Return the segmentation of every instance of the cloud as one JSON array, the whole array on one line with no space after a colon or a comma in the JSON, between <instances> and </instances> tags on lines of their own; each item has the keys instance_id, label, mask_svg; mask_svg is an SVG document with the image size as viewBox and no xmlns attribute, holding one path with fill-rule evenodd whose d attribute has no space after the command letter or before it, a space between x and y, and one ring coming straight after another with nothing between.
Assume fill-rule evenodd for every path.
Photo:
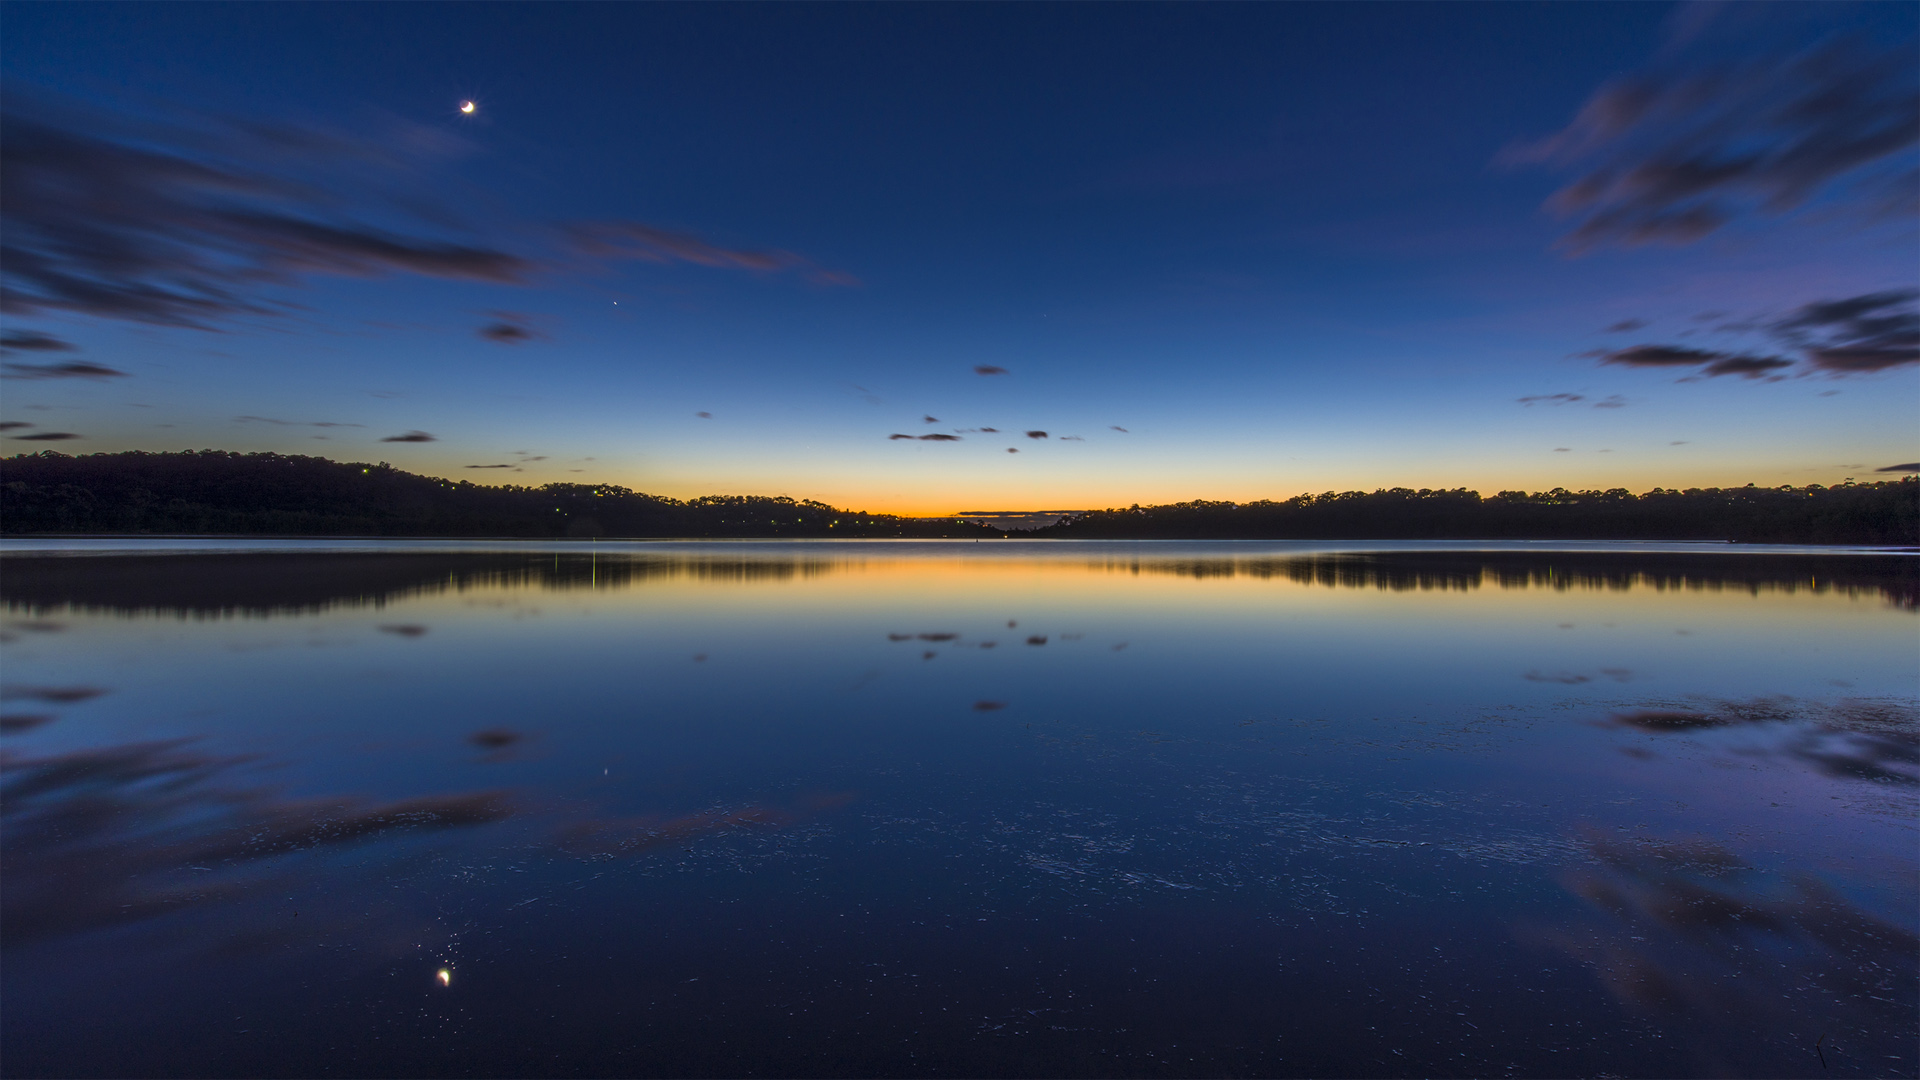
<instances>
[{"instance_id":1,"label":"cloud","mask_svg":"<svg viewBox=\"0 0 1920 1080\"><path fill-rule=\"evenodd\" d=\"M442 130L390 120L361 125L351 136L284 124L180 113L160 119L139 119L9 90L0 119L0 311L17 316L59 311L152 325L213 330L236 318L284 315L295 307L276 292L315 276L375 277L394 274L522 286L542 270L589 269L602 260L627 259L797 274L821 286L853 286L857 279L787 251L733 250L694 236L633 222L597 222L536 231L489 206L485 220L541 241L529 241L524 252L493 243L458 220L459 183L434 171L443 160L471 150L466 140ZM527 337L488 325L481 336L512 345Z\"/></svg>"},{"instance_id":2,"label":"cloud","mask_svg":"<svg viewBox=\"0 0 1920 1080\"><path fill-rule=\"evenodd\" d=\"M1020 452L1017 448L1013 448L1009 447L1011 448L1007 448L1006 452L1012 454L1016 454Z\"/></svg>"},{"instance_id":3,"label":"cloud","mask_svg":"<svg viewBox=\"0 0 1920 1080\"><path fill-rule=\"evenodd\" d=\"M1759 357L1736 355L1715 361L1701 370L1708 378L1736 374L1749 379L1759 378L1792 366L1793 361L1777 357Z\"/></svg>"},{"instance_id":4,"label":"cloud","mask_svg":"<svg viewBox=\"0 0 1920 1080\"><path fill-rule=\"evenodd\" d=\"M1809 369L1839 376L1871 373L1920 362L1920 290L1905 288L1808 303L1780 317L1756 319L1724 329L1764 335L1774 347L1799 353ZM1779 380L1796 361L1786 356L1704 349L1672 344L1642 344L1616 350L1599 350L1579 355L1599 358L1603 364L1648 368L1695 368L1691 379L1736 375L1749 379Z\"/></svg>"},{"instance_id":5,"label":"cloud","mask_svg":"<svg viewBox=\"0 0 1920 1080\"><path fill-rule=\"evenodd\" d=\"M1624 408L1629 404L1628 400L1620 395L1611 395L1600 401L1593 403L1593 408L1602 409L1611 409Z\"/></svg>"},{"instance_id":6,"label":"cloud","mask_svg":"<svg viewBox=\"0 0 1920 1080\"><path fill-rule=\"evenodd\" d=\"M923 422L928 423L935 423L939 422L938 418L931 415L923 415Z\"/></svg>"},{"instance_id":7,"label":"cloud","mask_svg":"<svg viewBox=\"0 0 1920 1080\"><path fill-rule=\"evenodd\" d=\"M939 433L918 436L919 441L953 442L962 441L961 436Z\"/></svg>"},{"instance_id":8,"label":"cloud","mask_svg":"<svg viewBox=\"0 0 1920 1080\"><path fill-rule=\"evenodd\" d=\"M42 432L33 434L20 436L11 436L10 438L20 441L62 441L83 438L80 434L61 432Z\"/></svg>"},{"instance_id":9,"label":"cloud","mask_svg":"<svg viewBox=\"0 0 1920 1080\"><path fill-rule=\"evenodd\" d=\"M1724 353L1679 346L1651 345L1641 345L1602 353L1602 363L1636 367L1690 367L1703 365L1727 357Z\"/></svg>"},{"instance_id":10,"label":"cloud","mask_svg":"<svg viewBox=\"0 0 1920 1080\"><path fill-rule=\"evenodd\" d=\"M1554 683L1568 685L1575 685L1582 684L1592 681L1590 677L1582 674L1568 673L1564 672L1556 673L1543 673L1537 670L1529 670L1522 677L1528 681Z\"/></svg>"},{"instance_id":11,"label":"cloud","mask_svg":"<svg viewBox=\"0 0 1920 1080\"><path fill-rule=\"evenodd\" d=\"M1628 332L1644 328L1648 325L1648 321L1636 318L1623 320L1610 325L1603 332L1611 333Z\"/></svg>"},{"instance_id":12,"label":"cloud","mask_svg":"<svg viewBox=\"0 0 1920 1080\"><path fill-rule=\"evenodd\" d=\"M1571 448L1562 447L1554 448L1553 452L1571 452Z\"/></svg>"},{"instance_id":13,"label":"cloud","mask_svg":"<svg viewBox=\"0 0 1920 1080\"><path fill-rule=\"evenodd\" d=\"M1690 367L1699 369L1697 374L1708 377L1739 375L1752 380L1793 366L1794 361L1780 357L1764 357L1671 345L1649 345L1634 346L1601 354L1603 364L1648 368ZM1600 407L1618 407L1602 403Z\"/></svg>"},{"instance_id":14,"label":"cloud","mask_svg":"<svg viewBox=\"0 0 1920 1080\"><path fill-rule=\"evenodd\" d=\"M977 430L983 433L998 433L997 428L987 427L983 427Z\"/></svg>"},{"instance_id":15,"label":"cloud","mask_svg":"<svg viewBox=\"0 0 1920 1080\"><path fill-rule=\"evenodd\" d=\"M1892 465L1875 469L1876 473L1920 473L1920 462L1911 462Z\"/></svg>"},{"instance_id":16,"label":"cloud","mask_svg":"<svg viewBox=\"0 0 1920 1080\"><path fill-rule=\"evenodd\" d=\"M1839 375L1875 372L1920 361L1920 290L1900 289L1865 294L1855 297L1807 304L1769 326L1770 333L1800 348L1815 367Z\"/></svg>"},{"instance_id":17,"label":"cloud","mask_svg":"<svg viewBox=\"0 0 1920 1080\"><path fill-rule=\"evenodd\" d=\"M509 469L515 467L510 464L485 464L483 465L467 465L463 468L472 469Z\"/></svg>"},{"instance_id":18,"label":"cloud","mask_svg":"<svg viewBox=\"0 0 1920 1080\"><path fill-rule=\"evenodd\" d=\"M503 344L514 345L533 339L535 334L524 327L504 322L494 322L480 328L476 333L484 339Z\"/></svg>"},{"instance_id":19,"label":"cloud","mask_svg":"<svg viewBox=\"0 0 1920 1080\"><path fill-rule=\"evenodd\" d=\"M361 424L337 422L308 422L290 421L282 419L251 415L242 415L234 418L235 422L243 423L254 422L266 423L278 426L307 426L321 428L338 428L345 427L360 428L366 426Z\"/></svg>"},{"instance_id":20,"label":"cloud","mask_svg":"<svg viewBox=\"0 0 1920 1080\"><path fill-rule=\"evenodd\" d=\"M1043 430L1030 430L1025 433L1028 438L1033 439L1044 439L1048 438L1048 433Z\"/></svg>"},{"instance_id":21,"label":"cloud","mask_svg":"<svg viewBox=\"0 0 1920 1080\"><path fill-rule=\"evenodd\" d=\"M977 375L988 376L1009 374L1008 370L999 366L989 365L976 365L973 370Z\"/></svg>"},{"instance_id":22,"label":"cloud","mask_svg":"<svg viewBox=\"0 0 1920 1080\"><path fill-rule=\"evenodd\" d=\"M19 351L58 352L77 351L77 346L42 332L31 330L12 330L0 332L0 353Z\"/></svg>"},{"instance_id":23,"label":"cloud","mask_svg":"<svg viewBox=\"0 0 1920 1080\"><path fill-rule=\"evenodd\" d=\"M1059 441L1085 441L1084 437L1076 435L1071 435L1067 436L1061 436Z\"/></svg>"},{"instance_id":24,"label":"cloud","mask_svg":"<svg viewBox=\"0 0 1920 1080\"><path fill-rule=\"evenodd\" d=\"M1575 178L1549 198L1548 209L1577 222L1563 243L1577 253L1608 245L1690 244L1745 216L1788 214L1817 197L1867 214L1912 213L1919 176L1908 159L1920 133L1913 106L1920 69L1911 40L1877 52L1854 40L1829 38L1809 49L1778 48L1687 68L1648 69L1610 82L1597 90L1564 129L1539 141L1510 148L1499 157L1506 164L1534 164L1576 170Z\"/></svg>"},{"instance_id":25,"label":"cloud","mask_svg":"<svg viewBox=\"0 0 1920 1080\"><path fill-rule=\"evenodd\" d=\"M1571 393L1557 393L1548 395L1535 395L1523 397L1515 400L1520 403L1529 407L1539 403L1554 405L1566 404L1586 400L1583 395Z\"/></svg>"},{"instance_id":26,"label":"cloud","mask_svg":"<svg viewBox=\"0 0 1920 1080\"><path fill-rule=\"evenodd\" d=\"M696 417L704 419L712 419L713 417L712 413L705 411L701 411L694 414Z\"/></svg>"},{"instance_id":27,"label":"cloud","mask_svg":"<svg viewBox=\"0 0 1920 1080\"><path fill-rule=\"evenodd\" d=\"M399 435L382 438L380 441L386 443L422 443L436 441L436 437L428 433L416 430Z\"/></svg>"},{"instance_id":28,"label":"cloud","mask_svg":"<svg viewBox=\"0 0 1920 1080\"><path fill-rule=\"evenodd\" d=\"M860 284L852 275L823 268L799 255L787 251L736 249L715 245L694 234L670 230L634 221L602 221L571 224L563 230L573 251L597 259L646 261L659 264L688 263L711 268L744 270L760 273L796 272L814 284L849 287Z\"/></svg>"},{"instance_id":29,"label":"cloud","mask_svg":"<svg viewBox=\"0 0 1920 1080\"><path fill-rule=\"evenodd\" d=\"M0 431L16 430L35 426L27 422L0 422Z\"/></svg>"},{"instance_id":30,"label":"cloud","mask_svg":"<svg viewBox=\"0 0 1920 1080\"><path fill-rule=\"evenodd\" d=\"M1110 429L1122 433L1129 433L1127 428L1111 424Z\"/></svg>"},{"instance_id":31,"label":"cloud","mask_svg":"<svg viewBox=\"0 0 1920 1080\"><path fill-rule=\"evenodd\" d=\"M0 378L28 380L73 378L101 379L119 377L127 377L127 373L95 363L80 361L71 361L57 364L22 364L12 363L0 364L0 369L4 369L4 374L0 374Z\"/></svg>"},{"instance_id":32,"label":"cloud","mask_svg":"<svg viewBox=\"0 0 1920 1080\"><path fill-rule=\"evenodd\" d=\"M0 310L13 314L61 311L160 325L205 328L227 317L282 311L259 296L262 288L316 274L364 277L395 273L494 283L519 283L534 264L507 251L426 234L441 230L413 215L410 230L400 233L355 219L373 212L392 218L399 205L364 194L389 185L360 183L361 192L327 193L324 170L397 162L406 151L365 139L348 140L282 126L198 123L198 130L90 116L83 135L13 97L0 115L0 152L8 162L0 209Z\"/></svg>"}]
</instances>

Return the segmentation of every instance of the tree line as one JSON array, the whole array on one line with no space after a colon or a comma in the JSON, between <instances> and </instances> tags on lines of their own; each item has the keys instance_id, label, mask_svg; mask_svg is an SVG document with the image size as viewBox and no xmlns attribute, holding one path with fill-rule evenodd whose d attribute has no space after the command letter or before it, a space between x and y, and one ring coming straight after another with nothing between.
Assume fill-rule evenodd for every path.
<instances>
[{"instance_id":1,"label":"tree line","mask_svg":"<svg viewBox=\"0 0 1920 1080\"><path fill-rule=\"evenodd\" d=\"M607 484L485 485L412 474L385 463L345 463L307 456L203 450L168 453L130 452L74 456L48 451L0 459L0 530L9 533L139 533L481 537L988 538L1003 535L989 527L957 521L865 513L787 497L711 496L682 501ZM1503 491L1489 498L1469 489L1330 492L1246 503L1202 501L1090 511L1021 536L1067 539L1620 539L1920 545L1920 480L1908 479L1831 486L1655 489L1639 496L1620 488L1601 491Z\"/></svg>"},{"instance_id":2,"label":"tree line","mask_svg":"<svg viewBox=\"0 0 1920 1080\"><path fill-rule=\"evenodd\" d=\"M385 463L345 463L309 456L203 450L165 453L133 452L72 456L46 451L0 459L0 530L9 533L222 534L477 537L722 537L997 538L1000 534L986 526L859 512L787 497L711 496L682 501L608 484L485 485L412 474Z\"/></svg>"},{"instance_id":3,"label":"tree line","mask_svg":"<svg viewBox=\"0 0 1920 1080\"><path fill-rule=\"evenodd\" d=\"M1638 496L1622 488L1580 491L1557 488L1545 492L1503 491L1489 498L1469 489L1433 490L1400 488L1301 495L1284 501L1231 502L1199 501L1087 512L1035 532L1036 536L1071 539L1623 539L1891 545L1920 544L1920 480L1905 479L1831 486L1655 489Z\"/></svg>"}]
</instances>

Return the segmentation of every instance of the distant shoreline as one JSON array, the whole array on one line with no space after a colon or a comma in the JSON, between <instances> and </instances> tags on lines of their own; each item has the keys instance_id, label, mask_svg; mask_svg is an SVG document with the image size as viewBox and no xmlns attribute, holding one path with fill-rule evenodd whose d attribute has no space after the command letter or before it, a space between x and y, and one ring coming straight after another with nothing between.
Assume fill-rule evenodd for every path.
<instances>
[{"instance_id":1,"label":"distant shoreline","mask_svg":"<svg viewBox=\"0 0 1920 1080\"><path fill-rule=\"evenodd\" d=\"M342 463L314 457L210 451L69 456L49 451L0 459L0 535L591 540L614 537L655 540L931 539L1240 540L1309 541L1529 541L1761 543L1903 547L1920 545L1920 478L1831 486L1625 491L1480 492L1397 488L1317 494L1245 503L1206 501L1085 511L1038 529L1005 531L961 517L917 518L855 511L788 497L713 496L681 501L606 484L482 485L409 473L386 464Z\"/></svg>"}]
</instances>

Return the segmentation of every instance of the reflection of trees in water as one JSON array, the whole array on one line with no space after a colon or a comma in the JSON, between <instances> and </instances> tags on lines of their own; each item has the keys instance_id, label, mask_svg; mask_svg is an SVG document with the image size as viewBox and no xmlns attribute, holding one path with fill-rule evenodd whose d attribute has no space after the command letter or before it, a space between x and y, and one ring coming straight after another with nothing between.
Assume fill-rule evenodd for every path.
<instances>
[{"instance_id":1,"label":"reflection of trees in water","mask_svg":"<svg viewBox=\"0 0 1920 1080\"><path fill-rule=\"evenodd\" d=\"M749 584L830 574L837 564L828 560L762 560L661 556L374 554L302 554L250 553L213 556L122 556L89 558L7 557L0 593L9 611L44 612L66 608L117 613L213 617L233 615L309 614L336 607L381 606L419 596L489 588L560 589L623 589L646 582L682 579Z\"/></svg>"},{"instance_id":2,"label":"reflection of trees in water","mask_svg":"<svg viewBox=\"0 0 1920 1080\"><path fill-rule=\"evenodd\" d=\"M1106 572L1164 574L1204 579L1244 577L1263 580L1278 579L1333 588L1365 588L1391 591L1472 590L1491 585L1511 589L1548 588L1561 591L1650 589L1655 590L1836 593L1849 596L1881 596L1900 607L1920 610L1920 560L1893 556L1829 556L1621 554L1601 553L1459 553L1369 554L1358 553L1275 557L1098 560L1088 565Z\"/></svg>"},{"instance_id":3,"label":"reflection of trees in water","mask_svg":"<svg viewBox=\"0 0 1920 1080\"><path fill-rule=\"evenodd\" d=\"M887 560L870 556L842 558L725 557L679 554L385 554L248 554L91 557L6 556L0 597L14 613L36 614L65 609L207 617L311 613L335 607L379 606L417 596L486 588L615 590L670 580L749 584L818 577ZM1805 592L1884 597L1902 607L1920 610L1920 559L1885 556L1826 556L1427 552L1414 554L1326 554L1289 557L1151 558L1108 559L1072 564L1099 572L1289 581L1326 587L1391 590L1470 590L1485 587L1579 590L1720 590Z\"/></svg>"},{"instance_id":4,"label":"reflection of trees in water","mask_svg":"<svg viewBox=\"0 0 1920 1080\"><path fill-rule=\"evenodd\" d=\"M5 824L4 876L0 878L0 936L8 945L128 922L212 901L232 901L254 894L269 883L275 860L293 853L349 844L405 832L434 831L496 822L512 814L503 793L488 791L429 796L385 803L346 799L287 800L266 789L237 785L234 774L248 759L198 754L178 740L89 749L43 758L10 757L0 763L0 823Z\"/></svg>"},{"instance_id":5,"label":"reflection of trees in water","mask_svg":"<svg viewBox=\"0 0 1920 1080\"><path fill-rule=\"evenodd\" d=\"M1587 842L1594 864L1563 877L1563 885L1607 916L1605 923L1565 927L1526 934L1585 962L1620 1000L1685 1032L1705 1074L1726 1075L1814 1074L1820 1070L1814 1044L1824 1033L1827 1058L1846 1075L1885 1074L1888 1053L1910 1053L1920 986L1913 961L1920 942L1910 931L1875 918L1812 876L1766 874L1714 845L1697 842L1632 841L1595 837ZM1772 1040L1756 1041L1755 1032L1772 1028Z\"/></svg>"}]
</instances>

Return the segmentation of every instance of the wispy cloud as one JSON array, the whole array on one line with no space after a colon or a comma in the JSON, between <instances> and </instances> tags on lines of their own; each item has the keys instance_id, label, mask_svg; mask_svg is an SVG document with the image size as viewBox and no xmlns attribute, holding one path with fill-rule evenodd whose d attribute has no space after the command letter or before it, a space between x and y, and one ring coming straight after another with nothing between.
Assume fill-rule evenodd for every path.
<instances>
[{"instance_id":1,"label":"wispy cloud","mask_svg":"<svg viewBox=\"0 0 1920 1080\"><path fill-rule=\"evenodd\" d=\"M380 441L384 443L422 443L436 441L436 436L422 431L415 430L399 435L382 438Z\"/></svg>"},{"instance_id":2,"label":"wispy cloud","mask_svg":"<svg viewBox=\"0 0 1920 1080\"><path fill-rule=\"evenodd\" d=\"M522 281L533 267L528 259L491 246L449 239L416 218L411 232L377 227L365 221L373 207L319 189L308 172L317 157L391 158L393 150L286 127L203 122L194 130L103 120L83 134L12 94L0 117L0 153L7 160L0 238L0 310L15 314L61 311L161 325L207 328L227 316L280 310L260 297L260 287L312 274L372 276L393 272L498 283Z\"/></svg>"},{"instance_id":3,"label":"wispy cloud","mask_svg":"<svg viewBox=\"0 0 1920 1080\"><path fill-rule=\"evenodd\" d=\"M89 112L12 91L0 110L0 155L6 162L0 210L0 311L16 315L64 312L164 326L212 329L235 317L285 314L292 307L272 291L316 275L362 277L398 274L509 285L529 284L536 275L614 259L686 264L763 273L793 273L820 285L855 286L856 279L791 252L725 247L692 234L631 221L582 222L554 230L496 215L496 225L519 233L514 246L495 243L460 222L439 196L439 160L469 150L464 140L439 130L393 122L350 136L302 127L179 114L160 121ZM514 320L504 319L479 331L486 339L514 344L538 335Z\"/></svg>"},{"instance_id":4,"label":"wispy cloud","mask_svg":"<svg viewBox=\"0 0 1920 1080\"><path fill-rule=\"evenodd\" d=\"M1772 330L1776 336L1801 348L1814 366L1838 374L1873 372L1920 361L1920 290L1902 289L1872 293L1846 299L1808 304L1773 325Z\"/></svg>"},{"instance_id":5,"label":"wispy cloud","mask_svg":"<svg viewBox=\"0 0 1920 1080\"><path fill-rule=\"evenodd\" d=\"M77 351L77 346L48 334L32 330L9 330L0 333L0 354L19 351L34 352L58 352Z\"/></svg>"},{"instance_id":6,"label":"wispy cloud","mask_svg":"<svg viewBox=\"0 0 1920 1080\"><path fill-rule=\"evenodd\" d=\"M1920 462L1910 462L1892 465L1875 469L1876 473L1920 473Z\"/></svg>"},{"instance_id":7,"label":"wispy cloud","mask_svg":"<svg viewBox=\"0 0 1920 1080\"><path fill-rule=\"evenodd\" d=\"M1538 141L1509 148L1499 160L1576 170L1575 178L1551 197L1548 208L1577 222L1563 243L1578 252L1603 246L1695 242L1743 216L1787 214L1819 197L1871 215L1912 214L1920 179L1910 158L1920 132L1914 106L1920 75L1912 40L1873 46L1853 39L1828 39L1803 49L1797 40L1712 60L1688 61L1702 50L1680 50L1654 66L1608 83L1594 93L1565 128Z\"/></svg>"},{"instance_id":8,"label":"wispy cloud","mask_svg":"<svg viewBox=\"0 0 1920 1080\"><path fill-rule=\"evenodd\" d=\"M91 362L75 361L55 364L26 364L12 363L0 364L0 378L27 380L82 378L89 379L99 379L127 377L127 373Z\"/></svg>"},{"instance_id":9,"label":"wispy cloud","mask_svg":"<svg viewBox=\"0 0 1920 1080\"><path fill-rule=\"evenodd\" d=\"M825 268L790 251L731 248L712 243L694 233L672 230L635 221L596 221L570 224L563 229L572 251L595 259L644 261L661 264L686 263L710 268L744 270L760 273L795 272L816 285L852 287L860 283L850 274Z\"/></svg>"},{"instance_id":10,"label":"wispy cloud","mask_svg":"<svg viewBox=\"0 0 1920 1080\"><path fill-rule=\"evenodd\" d=\"M18 436L10 436L10 438L20 441L62 441L83 438L80 434L64 432L41 432L33 434Z\"/></svg>"},{"instance_id":11,"label":"wispy cloud","mask_svg":"<svg viewBox=\"0 0 1920 1080\"><path fill-rule=\"evenodd\" d=\"M1600 353L1602 364L1647 368L1696 368L1698 374L1710 377L1733 375L1756 378L1793 366L1794 361L1779 357L1761 357L1681 346L1649 344Z\"/></svg>"},{"instance_id":12,"label":"wispy cloud","mask_svg":"<svg viewBox=\"0 0 1920 1080\"><path fill-rule=\"evenodd\" d=\"M294 421L276 418L250 415L234 417L235 422L244 423L264 423L277 426L302 426L322 428L340 428L344 427L359 428L366 426L361 424L338 422L310 422Z\"/></svg>"},{"instance_id":13,"label":"wispy cloud","mask_svg":"<svg viewBox=\"0 0 1920 1080\"><path fill-rule=\"evenodd\" d=\"M987 376L1002 375L1009 374L1008 370L1002 367L991 365L976 365L973 370L978 375Z\"/></svg>"},{"instance_id":14,"label":"wispy cloud","mask_svg":"<svg viewBox=\"0 0 1920 1080\"><path fill-rule=\"evenodd\" d=\"M1868 374L1920 362L1920 290L1902 288L1809 303L1783 315L1746 320L1729 328L1734 332L1757 334L1772 348L1799 354L1801 374L1822 373L1834 376ZM1750 351L1716 350L1669 344L1643 344L1585 354L1599 358L1603 364L1644 368L1692 368L1694 379L1733 375L1749 379L1779 379L1797 363L1787 355L1757 355Z\"/></svg>"}]
</instances>

